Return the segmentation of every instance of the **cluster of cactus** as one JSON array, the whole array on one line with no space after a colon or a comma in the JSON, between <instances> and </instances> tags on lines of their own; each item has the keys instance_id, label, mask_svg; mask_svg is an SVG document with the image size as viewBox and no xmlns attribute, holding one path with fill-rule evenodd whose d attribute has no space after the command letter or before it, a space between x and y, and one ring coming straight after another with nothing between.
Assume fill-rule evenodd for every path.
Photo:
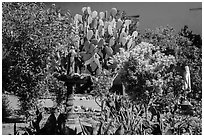
<instances>
[{"instance_id":1,"label":"cluster of cactus","mask_svg":"<svg viewBox=\"0 0 204 137\"><path fill-rule=\"evenodd\" d=\"M82 10L83 15L77 14L74 16L73 27L73 35L72 40L74 44L74 47L83 60L85 67L85 73L89 73L93 75L100 74L104 66L108 68L114 67L113 66L112 62L108 62L109 59L113 57L113 55L119 52L121 47L126 50L130 48L135 45L135 39L138 35L138 31L135 31L131 34L129 33L130 25L132 22L132 20L123 18L121 13L115 8L112 8L109 15L107 11L98 13L97 11L91 11L91 7L83 7Z\"/></svg>"}]
</instances>

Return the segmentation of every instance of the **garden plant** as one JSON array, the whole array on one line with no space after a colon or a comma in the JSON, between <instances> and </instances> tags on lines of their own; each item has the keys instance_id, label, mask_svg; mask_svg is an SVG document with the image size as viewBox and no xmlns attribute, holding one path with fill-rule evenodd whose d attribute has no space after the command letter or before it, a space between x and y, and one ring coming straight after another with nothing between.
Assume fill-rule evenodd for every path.
<instances>
[{"instance_id":1,"label":"garden plant","mask_svg":"<svg viewBox=\"0 0 204 137\"><path fill-rule=\"evenodd\" d=\"M200 36L195 34L186 26L178 33L170 26L157 28L154 30L147 29L144 33L140 33L138 26L139 19L113 8L109 11L99 12L91 9L91 7L83 7L81 13L73 16L70 11L63 12L53 4L48 10L43 3L23 3L11 2L9 3L2 3L2 77L2 87L3 93L9 92L16 95L20 98L22 108L27 120L30 118L31 126L25 128L27 134L69 134L100 135L181 135L185 134L196 135L202 135L202 69L202 40ZM70 107L72 95L79 94L91 94L101 109L100 116L94 116L96 123L89 127L85 126L79 119L81 130L78 134L76 129L72 129L67 126L66 121L71 113ZM55 114L55 109L48 110L49 117L42 127L43 115L46 112L36 103L39 98L53 95L53 93L56 97L57 106L63 106L58 117ZM185 86L186 81L185 77L187 73L185 68L189 68L190 72L190 80L191 84L187 83L187 89ZM4 116L8 116L6 110L3 110ZM4 101L5 108L7 103Z\"/></svg>"}]
</instances>

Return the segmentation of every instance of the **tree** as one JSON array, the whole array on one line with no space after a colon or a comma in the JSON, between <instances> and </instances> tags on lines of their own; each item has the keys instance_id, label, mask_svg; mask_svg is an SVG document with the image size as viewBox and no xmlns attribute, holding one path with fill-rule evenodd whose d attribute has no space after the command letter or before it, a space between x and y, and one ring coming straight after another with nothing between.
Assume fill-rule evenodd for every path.
<instances>
[{"instance_id":1,"label":"tree","mask_svg":"<svg viewBox=\"0 0 204 137\"><path fill-rule=\"evenodd\" d=\"M69 43L69 34L71 30L70 24L71 18L69 12L62 15L55 5L53 5L47 11L43 3L22 3L12 2L10 3L3 3L2 31L3 55L2 60L3 64L2 68L3 72L3 91L13 92L20 97L24 110L30 109L30 105L33 106L32 102L41 94L38 87L41 87L37 84L43 83L48 78L47 74L50 74L50 57L51 59L55 56L55 52L61 45L59 44L65 44ZM59 88L58 83L55 88ZM45 88L49 89L49 85Z\"/></svg>"}]
</instances>

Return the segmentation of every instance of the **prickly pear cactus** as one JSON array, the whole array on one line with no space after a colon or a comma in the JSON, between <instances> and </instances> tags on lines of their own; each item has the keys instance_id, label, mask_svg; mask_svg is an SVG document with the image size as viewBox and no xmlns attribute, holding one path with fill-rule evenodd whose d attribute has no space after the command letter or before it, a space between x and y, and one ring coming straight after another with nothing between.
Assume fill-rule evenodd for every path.
<instances>
[{"instance_id":1,"label":"prickly pear cactus","mask_svg":"<svg viewBox=\"0 0 204 137\"><path fill-rule=\"evenodd\" d=\"M100 74L103 68L109 69L114 63L109 61L114 55L120 51L120 48L123 48L125 50L129 50L136 44L134 42L138 35L138 31L131 31L134 33L130 34L130 24L132 23L132 20L123 18L121 13L115 8L112 8L109 13L107 12L102 12L92 11L90 7L82 7L82 14L76 14L74 17L74 21L73 25L75 42L74 43L75 48L78 52L79 55L84 63L84 71L81 73L87 73L92 75L96 75Z\"/></svg>"}]
</instances>

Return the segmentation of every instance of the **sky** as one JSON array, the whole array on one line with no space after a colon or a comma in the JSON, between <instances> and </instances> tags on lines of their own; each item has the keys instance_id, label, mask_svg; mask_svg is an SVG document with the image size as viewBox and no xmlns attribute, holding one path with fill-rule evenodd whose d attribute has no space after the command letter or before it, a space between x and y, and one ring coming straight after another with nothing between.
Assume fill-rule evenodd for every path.
<instances>
[{"instance_id":1,"label":"sky","mask_svg":"<svg viewBox=\"0 0 204 137\"><path fill-rule=\"evenodd\" d=\"M51 4L55 3L57 7L59 7L63 10L70 10L73 15L77 14L82 14L82 10L81 12L82 7L89 6L90 6L93 12L95 10L99 12L102 11L110 11L110 9L114 7L122 11L124 10L127 14L128 15L140 15L140 22L139 29L142 30L149 28L152 29L156 29L156 27L165 26L169 25L178 31L185 25L188 25L191 30L195 33L198 34L202 34L202 10L188 10L191 8L202 8L202 3L200 2L48 2L50 3L45 3L48 8Z\"/></svg>"}]
</instances>

